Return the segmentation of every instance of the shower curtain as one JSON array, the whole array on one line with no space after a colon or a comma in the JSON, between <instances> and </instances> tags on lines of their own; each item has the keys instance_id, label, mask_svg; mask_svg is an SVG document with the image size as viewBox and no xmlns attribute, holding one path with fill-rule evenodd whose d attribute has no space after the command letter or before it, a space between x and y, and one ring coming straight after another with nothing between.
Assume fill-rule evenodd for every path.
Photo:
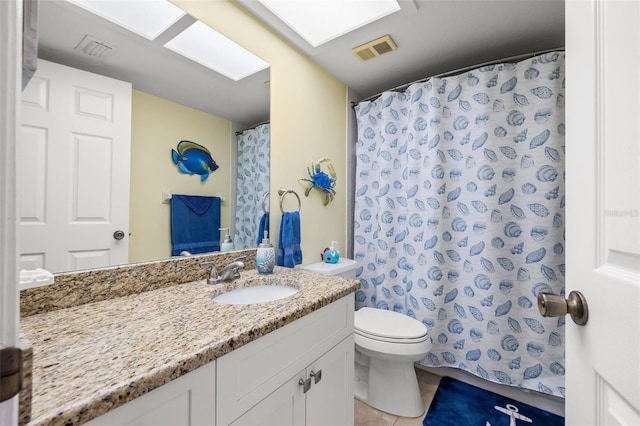
<instances>
[{"instance_id":1,"label":"shower curtain","mask_svg":"<svg viewBox=\"0 0 640 426\"><path fill-rule=\"evenodd\" d=\"M238 150L236 186L236 206L234 240L235 249L243 249L256 247L257 236L261 218L264 213L262 203L263 197L269 190L270 151L270 123L259 125L252 129L246 130L237 136ZM268 211L268 202L265 207Z\"/></svg>"},{"instance_id":2,"label":"shower curtain","mask_svg":"<svg viewBox=\"0 0 640 426\"><path fill-rule=\"evenodd\" d=\"M543 318L536 309L538 292L564 293L564 52L552 52L514 64L489 65L452 77L430 79L410 86L405 92L385 92L376 101L362 102L355 107L358 127L354 232L354 255L360 264L357 274L363 287L356 294L356 308L367 306L396 311L419 320L427 326L433 342L431 353L419 363L428 366L449 366L467 371L488 380L564 397L564 318Z\"/></svg>"}]
</instances>

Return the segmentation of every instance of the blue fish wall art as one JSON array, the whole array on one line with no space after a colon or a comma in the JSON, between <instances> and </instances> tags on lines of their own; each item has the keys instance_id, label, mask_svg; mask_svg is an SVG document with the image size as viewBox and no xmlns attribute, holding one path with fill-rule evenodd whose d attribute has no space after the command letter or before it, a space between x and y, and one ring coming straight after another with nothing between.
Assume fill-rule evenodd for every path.
<instances>
[{"instance_id":1,"label":"blue fish wall art","mask_svg":"<svg viewBox=\"0 0 640 426\"><path fill-rule=\"evenodd\" d=\"M186 140L181 140L177 146L177 150L172 149L172 157L173 161L177 166L180 172L191 175L195 174L200 175L201 182L205 181L211 173L218 169L218 166L212 157L210 152L207 148L196 143Z\"/></svg>"}]
</instances>

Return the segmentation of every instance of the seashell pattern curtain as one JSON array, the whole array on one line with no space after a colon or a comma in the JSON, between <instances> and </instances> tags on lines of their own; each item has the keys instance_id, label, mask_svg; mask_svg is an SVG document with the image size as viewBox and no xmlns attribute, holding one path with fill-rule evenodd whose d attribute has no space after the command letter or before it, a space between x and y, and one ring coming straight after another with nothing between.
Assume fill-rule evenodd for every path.
<instances>
[{"instance_id":1,"label":"seashell pattern curtain","mask_svg":"<svg viewBox=\"0 0 640 426\"><path fill-rule=\"evenodd\" d=\"M426 324L434 344L431 353L420 363L427 366L449 366L467 371L488 380L564 397L564 318L543 318L536 309L538 292L564 293L565 262L564 257L564 52L552 52L517 63L483 67L453 77L435 78L410 86L406 91L385 93L374 101L360 103L355 109L358 126L354 236L354 257L361 263L357 273L363 287L356 294L356 308L367 306L401 312Z\"/></svg>"},{"instance_id":2,"label":"seashell pattern curtain","mask_svg":"<svg viewBox=\"0 0 640 426\"><path fill-rule=\"evenodd\" d=\"M235 249L255 248L260 221L263 214L262 199L265 193L269 191L270 173L270 123L259 125L252 129L246 130L237 136L238 151L236 185L236 206L234 240Z\"/></svg>"}]
</instances>

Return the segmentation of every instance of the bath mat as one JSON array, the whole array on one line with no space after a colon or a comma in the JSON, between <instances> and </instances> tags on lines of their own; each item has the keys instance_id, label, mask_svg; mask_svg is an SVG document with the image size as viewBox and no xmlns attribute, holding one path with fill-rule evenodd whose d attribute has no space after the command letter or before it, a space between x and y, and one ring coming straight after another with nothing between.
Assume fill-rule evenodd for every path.
<instances>
[{"instance_id":1,"label":"bath mat","mask_svg":"<svg viewBox=\"0 0 640 426\"><path fill-rule=\"evenodd\" d=\"M528 425L537 426L564 426L564 418L556 415L473 386L448 377L443 377L423 422L423 426L524 426Z\"/></svg>"}]
</instances>

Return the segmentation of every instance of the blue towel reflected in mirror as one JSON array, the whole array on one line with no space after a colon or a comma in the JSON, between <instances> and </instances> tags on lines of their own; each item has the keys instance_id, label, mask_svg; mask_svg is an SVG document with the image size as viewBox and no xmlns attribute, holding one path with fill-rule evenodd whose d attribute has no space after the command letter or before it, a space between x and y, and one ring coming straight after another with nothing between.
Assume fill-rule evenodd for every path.
<instances>
[{"instance_id":1,"label":"blue towel reflected in mirror","mask_svg":"<svg viewBox=\"0 0 640 426\"><path fill-rule=\"evenodd\" d=\"M265 230L267 233L267 237L269 237L269 212L265 212L262 216L260 220L259 225L257 236L256 245L259 246L263 239L265 235Z\"/></svg>"},{"instance_id":2,"label":"blue towel reflected in mirror","mask_svg":"<svg viewBox=\"0 0 640 426\"><path fill-rule=\"evenodd\" d=\"M183 251L187 251L193 254L205 253L220 250L220 231L221 201L220 197L184 195L174 194L171 200L170 218L171 228L172 256L178 256Z\"/></svg>"}]
</instances>

